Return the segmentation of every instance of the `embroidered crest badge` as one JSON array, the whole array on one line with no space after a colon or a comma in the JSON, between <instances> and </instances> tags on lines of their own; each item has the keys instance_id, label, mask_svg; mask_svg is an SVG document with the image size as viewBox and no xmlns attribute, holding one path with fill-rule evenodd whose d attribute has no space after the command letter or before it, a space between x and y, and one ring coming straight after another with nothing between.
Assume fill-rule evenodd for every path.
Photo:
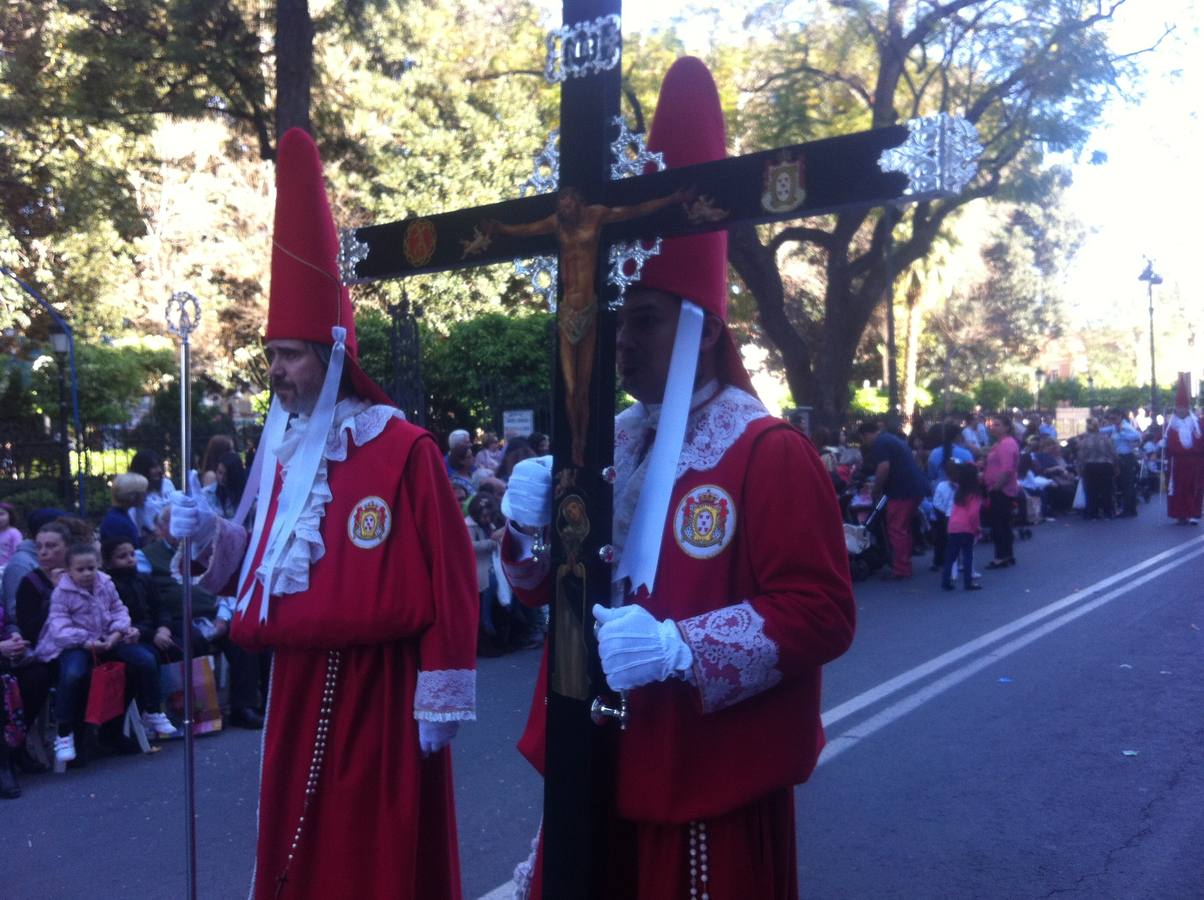
<instances>
[{"instance_id":1,"label":"embroidered crest badge","mask_svg":"<svg viewBox=\"0 0 1204 900\"><path fill-rule=\"evenodd\" d=\"M693 489L683 497L678 506L674 519L674 531L676 539L683 552L696 559L709 559L719 554L731 541L735 533L736 515L733 501L728 493L716 485L703 485Z\"/></svg>"},{"instance_id":2,"label":"embroidered crest badge","mask_svg":"<svg viewBox=\"0 0 1204 900\"><path fill-rule=\"evenodd\" d=\"M806 199L804 184L804 162L802 158L795 160L784 157L777 162L767 165L764 177L764 192L761 199L761 205L766 212L777 213L792 211L800 207Z\"/></svg>"},{"instance_id":3,"label":"embroidered crest badge","mask_svg":"<svg viewBox=\"0 0 1204 900\"><path fill-rule=\"evenodd\" d=\"M370 549L382 544L389 534L391 526L391 512L385 501L378 496L368 496L359 501L352 510L348 519L348 537L355 546L364 549Z\"/></svg>"}]
</instances>

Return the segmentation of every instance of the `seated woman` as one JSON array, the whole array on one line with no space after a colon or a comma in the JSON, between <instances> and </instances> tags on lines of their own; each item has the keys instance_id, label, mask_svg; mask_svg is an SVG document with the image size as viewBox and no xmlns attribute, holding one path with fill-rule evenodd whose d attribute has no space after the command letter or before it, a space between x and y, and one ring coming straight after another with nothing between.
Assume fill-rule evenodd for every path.
<instances>
[{"instance_id":1,"label":"seated woman","mask_svg":"<svg viewBox=\"0 0 1204 900\"><path fill-rule=\"evenodd\" d=\"M128 676L135 681L143 726L153 737L178 737L178 732L162 712L158 665L153 652L139 641L139 631L132 627L128 611L120 599L110 577L99 569L99 560L95 547L89 544L75 544L66 553L66 570L52 592L49 613L34 652L35 658L45 662L59 660L59 674L55 704L58 734L55 744L55 762L65 764L76 759L74 734L82 720L85 691L94 658L103 661L116 660L126 664Z\"/></svg>"},{"instance_id":2,"label":"seated woman","mask_svg":"<svg viewBox=\"0 0 1204 900\"><path fill-rule=\"evenodd\" d=\"M203 495L215 512L224 519L233 519L241 501L246 484L247 474L241 458L235 451L229 451L221 455L216 465L216 478L214 482L203 489Z\"/></svg>"},{"instance_id":3,"label":"seated woman","mask_svg":"<svg viewBox=\"0 0 1204 900\"><path fill-rule=\"evenodd\" d=\"M25 743L28 729L38 718L49 692L51 681L50 666L32 659L30 655L31 645L20 634L15 624L8 621L5 609L0 604L0 798L14 799L20 796L20 787L15 774L18 769L28 773L43 772L46 768L29 755Z\"/></svg>"},{"instance_id":4,"label":"seated woman","mask_svg":"<svg viewBox=\"0 0 1204 900\"><path fill-rule=\"evenodd\" d=\"M167 503L175 489L171 480L165 476L162 462L157 454L150 450L139 450L130 461L129 472L141 475L147 479L147 489L145 498L142 504L135 508L135 520L144 541L154 538L154 520L159 510Z\"/></svg>"},{"instance_id":5,"label":"seated woman","mask_svg":"<svg viewBox=\"0 0 1204 900\"><path fill-rule=\"evenodd\" d=\"M137 549L142 543L142 536L134 518L138 517L137 509L143 506L147 493L147 479L136 473L128 472L115 476L111 488L112 506L101 520L100 527L100 537L102 541L116 537L127 537Z\"/></svg>"}]
</instances>

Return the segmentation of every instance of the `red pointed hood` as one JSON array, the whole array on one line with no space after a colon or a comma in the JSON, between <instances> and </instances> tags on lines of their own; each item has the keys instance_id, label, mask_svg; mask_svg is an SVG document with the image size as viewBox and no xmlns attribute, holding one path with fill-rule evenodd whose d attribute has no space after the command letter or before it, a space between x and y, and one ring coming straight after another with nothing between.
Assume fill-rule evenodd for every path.
<instances>
[{"instance_id":1,"label":"red pointed hood","mask_svg":"<svg viewBox=\"0 0 1204 900\"><path fill-rule=\"evenodd\" d=\"M1185 373L1180 373L1178 380L1175 399L1175 408L1186 408L1190 410L1190 394L1188 382L1188 375Z\"/></svg>"},{"instance_id":2,"label":"red pointed hood","mask_svg":"<svg viewBox=\"0 0 1204 900\"><path fill-rule=\"evenodd\" d=\"M677 59L664 77L648 141L648 150L663 153L667 168L677 168L726 158L725 126L718 92L710 72L701 60L688 56ZM661 253L648 261L642 271L639 286L664 291L690 300L726 324L718 346L718 374L721 382L734 385L755 394L732 335L727 327L727 231L721 230L697 235L668 239L662 242Z\"/></svg>"},{"instance_id":3,"label":"red pointed hood","mask_svg":"<svg viewBox=\"0 0 1204 900\"><path fill-rule=\"evenodd\" d=\"M365 374L359 364L353 311L347 287L340 282L338 263L338 236L328 202L319 153L311 136L299 127L285 132L278 145L276 175L277 184L268 319L265 340L289 339L332 345L331 327L338 325L347 329L345 366L358 395L373 402L393 405L387 394Z\"/></svg>"}]
</instances>

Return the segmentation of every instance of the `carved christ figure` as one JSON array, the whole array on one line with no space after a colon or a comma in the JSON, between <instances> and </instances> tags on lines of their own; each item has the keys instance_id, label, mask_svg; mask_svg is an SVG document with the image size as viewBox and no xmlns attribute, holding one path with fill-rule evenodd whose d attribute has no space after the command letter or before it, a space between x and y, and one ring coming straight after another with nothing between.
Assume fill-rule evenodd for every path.
<instances>
[{"instance_id":1,"label":"carved christ figure","mask_svg":"<svg viewBox=\"0 0 1204 900\"><path fill-rule=\"evenodd\" d=\"M601 228L608 224L642 217L690 197L692 191L680 190L668 196L632 205L613 208L598 204L587 204L577 190L569 188L560 191L556 211L545 218L527 224L505 224L489 219L484 224L485 232L519 237L555 233L560 247L559 267L562 295L558 310L560 364L564 375L566 407L570 430L573 466L583 467L586 435L589 418L588 392L596 348L597 299L594 287Z\"/></svg>"}]
</instances>

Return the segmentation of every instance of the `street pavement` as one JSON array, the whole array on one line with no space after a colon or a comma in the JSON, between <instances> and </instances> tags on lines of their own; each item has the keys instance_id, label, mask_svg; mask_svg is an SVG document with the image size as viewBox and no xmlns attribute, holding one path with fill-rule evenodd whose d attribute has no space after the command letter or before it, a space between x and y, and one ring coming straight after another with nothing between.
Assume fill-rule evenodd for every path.
<instances>
[{"instance_id":1,"label":"street pavement","mask_svg":"<svg viewBox=\"0 0 1204 900\"><path fill-rule=\"evenodd\" d=\"M989 544L975 555L985 590L944 593L922 557L912 582L857 584L858 633L852 650L825 670L824 708L829 744L811 781L796 791L800 886L803 898L1196 898L1204 896L1204 681L1201 662L1204 621L1204 533L1169 524L1157 498L1136 518L1091 523L1068 519L1035 527L1033 540L1016 543L1017 567L986 572ZM181 897L184 891L182 746L176 741L150 756L107 757L66 775L25 777L23 798L0 802L0 898ZM515 863L525 857L539 821L540 784L513 746L525 722L540 653L529 651L480 661L478 722L461 730L454 751L464 897L501 896ZM205 898L245 897L253 854L260 735L236 729L197 740L199 895Z\"/></svg>"}]
</instances>

